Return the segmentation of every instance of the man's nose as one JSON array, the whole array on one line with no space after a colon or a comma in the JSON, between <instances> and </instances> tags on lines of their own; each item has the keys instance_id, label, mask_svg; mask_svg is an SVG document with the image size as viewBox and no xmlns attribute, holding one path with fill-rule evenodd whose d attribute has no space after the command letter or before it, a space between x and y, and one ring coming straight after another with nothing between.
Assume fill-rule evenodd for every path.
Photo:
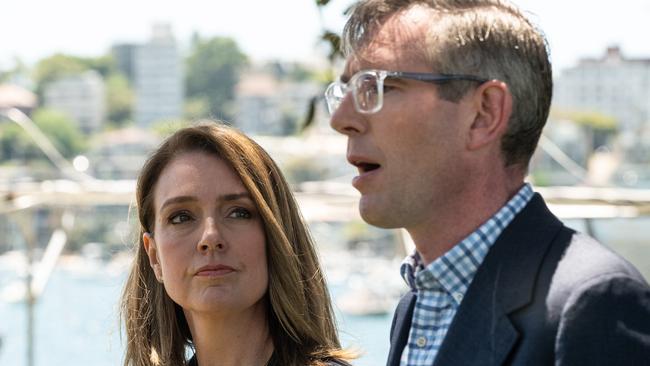
<instances>
[{"instance_id":1,"label":"man's nose","mask_svg":"<svg viewBox=\"0 0 650 366\"><path fill-rule=\"evenodd\" d=\"M363 133L365 130L365 122L363 116L355 110L352 93L347 93L338 107L331 116L330 125L333 129L342 134L349 136L356 134Z\"/></svg>"}]
</instances>

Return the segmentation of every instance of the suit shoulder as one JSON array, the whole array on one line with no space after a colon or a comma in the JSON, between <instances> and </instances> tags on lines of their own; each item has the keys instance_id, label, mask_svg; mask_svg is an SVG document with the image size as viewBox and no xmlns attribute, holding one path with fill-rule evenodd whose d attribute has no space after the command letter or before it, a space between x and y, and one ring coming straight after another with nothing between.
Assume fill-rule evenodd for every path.
<instances>
[{"instance_id":1,"label":"suit shoulder","mask_svg":"<svg viewBox=\"0 0 650 366\"><path fill-rule=\"evenodd\" d=\"M556 341L556 364L561 365L590 364L590 365L637 364L645 363L650 355L650 289L647 284L620 275L606 276L604 280L598 277L593 278L576 289L567 300L563 308Z\"/></svg>"},{"instance_id":2,"label":"suit shoulder","mask_svg":"<svg viewBox=\"0 0 650 366\"><path fill-rule=\"evenodd\" d=\"M648 285L643 277L633 265L619 255L587 235L579 233L574 233L559 260L552 276L549 293L546 301L552 314L558 315L568 303L574 301L592 288L615 281L620 287L630 283L631 288L649 289Z\"/></svg>"},{"instance_id":3,"label":"suit shoulder","mask_svg":"<svg viewBox=\"0 0 650 366\"><path fill-rule=\"evenodd\" d=\"M569 244L563 254L558 264L553 281L563 283L582 284L587 281L593 280L598 278L602 279L613 278L628 278L645 284L646 282L643 277L633 265L613 251L589 236L581 233L574 233Z\"/></svg>"}]
</instances>

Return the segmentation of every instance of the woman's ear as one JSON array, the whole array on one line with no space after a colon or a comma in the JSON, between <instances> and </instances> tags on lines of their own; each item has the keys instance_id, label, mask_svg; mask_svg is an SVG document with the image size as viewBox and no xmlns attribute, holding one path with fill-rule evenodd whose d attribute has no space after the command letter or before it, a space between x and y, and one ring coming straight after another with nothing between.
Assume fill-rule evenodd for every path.
<instances>
[{"instance_id":1,"label":"woman's ear","mask_svg":"<svg viewBox=\"0 0 650 366\"><path fill-rule=\"evenodd\" d=\"M512 95L508 87L504 82L497 80L491 80L482 84L475 90L473 103L476 109L476 115L469 131L468 142L467 146L469 150L477 150L489 145L496 143L500 145L501 138L507 129L510 117L512 113Z\"/></svg>"},{"instance_id":2,"label":"woman's ear","mask_svg":"<svg viewBox=\"0 0 650 366\"><path fill-rule=\"evenodd\" d=\"M163 279L161 267L160 262L158 256L157 247L155 241L153 237L149 232L145 232L142 239L143 241L144 249L146 252L149 259L149 263L158 281L162 283Z\"/></svg>"}]
</instances>

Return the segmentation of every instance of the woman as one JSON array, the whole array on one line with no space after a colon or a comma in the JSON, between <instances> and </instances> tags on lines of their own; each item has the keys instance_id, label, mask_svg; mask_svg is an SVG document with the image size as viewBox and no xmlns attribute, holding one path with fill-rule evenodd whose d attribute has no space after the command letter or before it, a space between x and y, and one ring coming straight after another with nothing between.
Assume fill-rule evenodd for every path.
<instances>
[{"instance_id":1,"label":"woman","mask_svg":"<svg viewBox=\"0 0 650 366\"><path fill-rule=\"evenodd\" d=\"M329 296L313 244L290 190L278 167L260 146L236 130L222 125L210 124L182 129L167 139L146 162L138 179L136 195L140 232L134 263L123 294L121 310L128 340L124 366L165 365L274 365L278 366L343 365L351 356L340 348ZM188 351L192 348L195 354L188 360Z\"/></svg>"}]
</instances>

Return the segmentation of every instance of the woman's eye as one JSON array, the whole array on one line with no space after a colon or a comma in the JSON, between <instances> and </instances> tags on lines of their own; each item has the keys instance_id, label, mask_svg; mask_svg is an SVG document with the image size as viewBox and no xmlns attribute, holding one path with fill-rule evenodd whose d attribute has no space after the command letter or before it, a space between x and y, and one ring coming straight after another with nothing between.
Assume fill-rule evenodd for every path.
<instances>
[{"instance_id":1,"label":"woman's eye","mask_svg":"<svg viewBox=\"0 0 650 366\"><path fill-rule=\"evenodd\" d=\"M250 211L244 208L235 208L229 213L228 217L231 218L244 219L248 219L252 217L252 215Z\"/></svg>"},{"instance_id":2,"label":"woman's eye","mask_svg":"<svg viewBox=\"0 0 650 366\"><path fill-rule=\"evenodd\" d=\"M179 224L192 220L192 218L188 213L184 212L179 212L181 213L172 214L174 215L170 216L169 221L172 224Z\"/></svg>"}]
</instances>

